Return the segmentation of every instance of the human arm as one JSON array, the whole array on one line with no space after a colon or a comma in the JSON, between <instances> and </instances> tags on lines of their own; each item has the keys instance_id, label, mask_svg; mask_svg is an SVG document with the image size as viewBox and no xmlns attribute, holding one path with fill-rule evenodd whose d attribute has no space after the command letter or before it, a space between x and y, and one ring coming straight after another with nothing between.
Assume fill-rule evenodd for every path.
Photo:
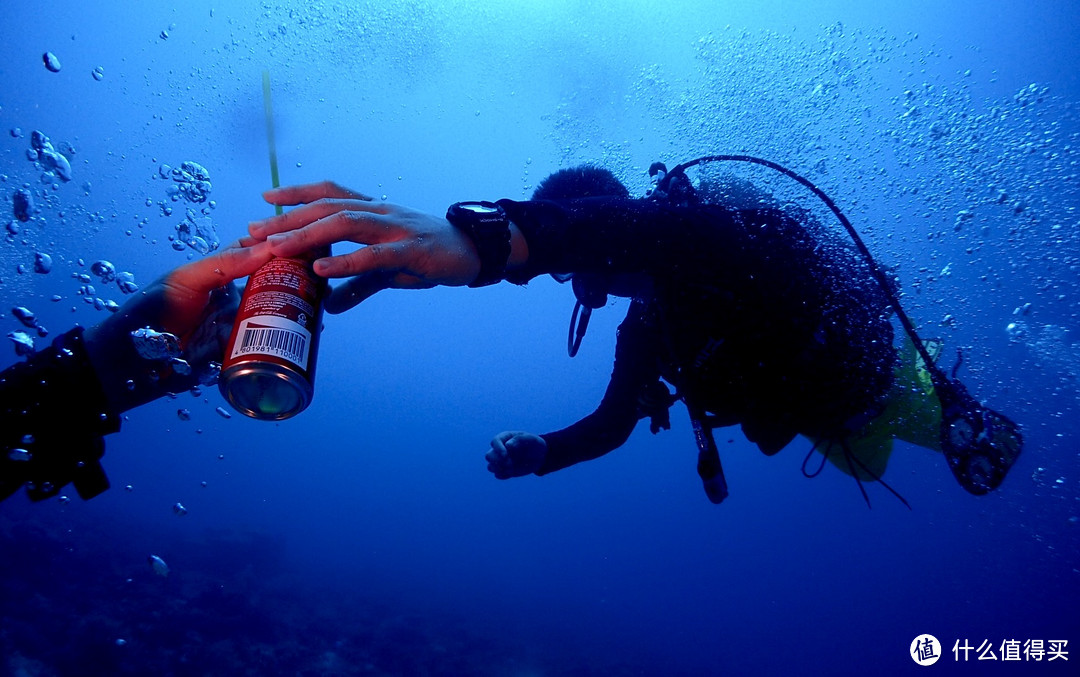
<instances>
[{"instance_id":1,"label":"human arm","mask_svg":"<svg viewBox=\"0 0 1080 677\"><path fill-rule=\"evenodd\" d=\"M635 300L618 329L613 370L605 393L596 409L591 413L568 427L540 435L546 444L547 450L542 463L533 471L538 475L542 475L602 456L624 444L640 419L645 415L640 405L640 400L647 387L656 382L659 376L660 335L648 304Z\"/></svg>"},{"instance_id":2,"label":"human arm","mask_svg":"<svg viewBox=\"0 0 1080 677\"><path fill-rule=\"evenodd\" d=\"M650 385L656 383L659 376L657 356L659 336L647 304L635 301L618 330L615 361L611 378L601 402L594 412L566 428L538 436L518 431L506 431L496 435L486 456L489 470L499 479L535 474L542 475L585 461L597 458L621 446L630 435L639 419L648 414L640 405L640 399Z\"/></svg>"},{"instance_id":3,"label":"human arm","mask_svg":"<svg viewBox=\"0 0 1080 677\"><path fill-rule=\"evenodd\" d=\"M59 337L52 345L0 373L0 500L26 484L33 501L56 495L64 485L72 481L82 498L89 498L109 487L98 462L104 451L103 436L119 430L121 413L169 393L181 392L197 384L200 373L210 361L220 359L239 295L230 283L237 278L249 275L272 257L267 246L245 241L215 254L180 267L137 292L121 309L90 329L75 328ZM130 332L147 326L178 336L189 372L167 362L145 360L137 354Z\"/></svg>"},{"instance_id":4,"label":"human arm","mask_svg":"<svg viewBox=\"0 0 1080 677\"><path fill-rule=\"evenodd\" d=\"M526 202L500 201L510 218L511 246L505 278L520 284L540 274L558 272L636 273L672 275L736 275L747 230L723 227L726 222L735 225L736 214L715 208L675 209L647 201L606 198L595 198L560 202ZM276 205L299 205L285 214L250 223L249 233L257 239L269 239L274 254L288 256L334 242L348 241L366 246L314 262L316 274L345 280L331 292L326 309L333 314L345 311L381 289L469 285L477 276L480 264L473 243L446 218L375 200L328 182L274 189L263 196Z\"/></svg>"},{"instance_id":5,"label":"human arm","mask_svg":"<svg viewBox=\"0 0 1080 677\"><path fill-rule=\"evenodd\" d=\"M481 265L474 242L442 217L401 206L373 201L370 197L330 182L272 189L263 194L266 200L274 205L299 205L283 214L251 223L248 230L253 238L268 241L275 256L290 256L343 240L366 246L335 256L320 258L314 262L315 273L329 278L348 278L332 289L325 302L325 309L332 314L344 312L380 290L389 288L420 289L438 286L464 286L476 279ZM506 268L518 266L527 258L527 246L520 231L511 224L511 251Z\"/></svg>"},{"instance_id":6,"label":"human arm","mask_svg":"<svg viewBox=\"0 0 1080 677\"><path fill-rule=\"evenodd\" d=\"M99 378L110 411L121 413L170 393L182 392L194 386L211 361L220 362L239 301L239 294L232 282L236 279L250 275L273 257L268 246L245 238L210 256L190 262L157 279L102 322L86 330L86 346L90 362ZM143 359L137 354L130 333L145 326L177 336L183 351L182 359L191 367L189 374L158 361Z\"/></svg>"}]
</instances>

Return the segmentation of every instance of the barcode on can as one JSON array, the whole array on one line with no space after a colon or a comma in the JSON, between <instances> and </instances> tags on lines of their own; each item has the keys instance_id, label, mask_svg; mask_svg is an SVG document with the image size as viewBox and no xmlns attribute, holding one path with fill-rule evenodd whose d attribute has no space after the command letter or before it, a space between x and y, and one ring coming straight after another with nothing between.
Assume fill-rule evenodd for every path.
<instances>
[{"instance_id":1,"label":"barcode on can","mask_svg":"<svg viewBox=\"0 0 1080 677\"><path fill-rule=\"evenodd\" d=\"M261 317L244 320L240 328L239 339L235 344L230 359L256 354L273 356L293 363L306 370L311 336L303 327L289 321L274 317Z\"/></svg>"}]
</instances>

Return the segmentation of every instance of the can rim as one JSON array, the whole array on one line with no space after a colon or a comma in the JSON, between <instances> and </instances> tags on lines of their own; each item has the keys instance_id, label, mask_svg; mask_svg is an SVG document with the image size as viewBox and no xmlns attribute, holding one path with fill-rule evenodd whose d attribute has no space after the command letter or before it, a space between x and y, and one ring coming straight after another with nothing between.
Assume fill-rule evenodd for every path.
<instances>
[{"instance_id":1,"label":"can rim","mask_svg":"<svg viewBox=\"0 0 1080 677\"><path fill-rule=\"evenodd\" d=\"M313 389L308 381L297 372L277 363L256 363L248 362L232 366L219 376L219 390L231 406L244 415L261 420L279 421L293 417L306 409L312 400ZM252 375L274 378L289 386L298 396L296 406L275 414L269 414L247 405L239 400L238 385L243 377Z\"/></svg>"}]
</instances>

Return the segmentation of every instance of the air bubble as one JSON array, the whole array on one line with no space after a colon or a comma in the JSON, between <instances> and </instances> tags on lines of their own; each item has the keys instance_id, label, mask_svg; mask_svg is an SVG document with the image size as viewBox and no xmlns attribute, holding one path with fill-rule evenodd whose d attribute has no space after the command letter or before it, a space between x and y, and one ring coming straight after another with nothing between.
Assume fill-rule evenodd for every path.
<instances>
[{"instance_id":1,"label":"air bubble","mask_svg":"<svg viewBox=\"0 0 1080 677\"><path fill-rule=\"evenodd\" d=\"M60 62L57 56L50 52L45 52L42 57L45 66L50 72L56 73L60 71L62 67Z\"/></svg>"}]
</instances>

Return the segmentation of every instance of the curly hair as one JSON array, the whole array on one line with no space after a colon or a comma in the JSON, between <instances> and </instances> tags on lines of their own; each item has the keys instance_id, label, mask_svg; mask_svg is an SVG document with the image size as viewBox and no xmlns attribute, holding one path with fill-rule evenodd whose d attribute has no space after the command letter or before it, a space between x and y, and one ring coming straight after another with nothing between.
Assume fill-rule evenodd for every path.
<instances>
[{"instance_id":1,"label":"curly hair","mask_svg":"<svg viewBox=\"0 0 1080 677\"><path fill-rule=\"evenodd\" d=\"M532 200L554 200L604 196L629 197L629 191L625 186L611 171L601 167L585 164L576 167L558 170L540 182L532 195Z\"/></svg>"}]
</instances>

